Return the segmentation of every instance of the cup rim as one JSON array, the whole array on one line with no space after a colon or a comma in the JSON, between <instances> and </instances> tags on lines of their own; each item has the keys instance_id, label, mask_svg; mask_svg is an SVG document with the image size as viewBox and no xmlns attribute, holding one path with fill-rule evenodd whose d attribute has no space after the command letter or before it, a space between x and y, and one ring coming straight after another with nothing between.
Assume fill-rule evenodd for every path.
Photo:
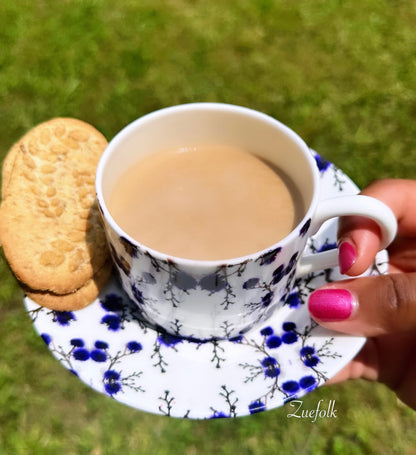
<instances>
[{"instance_id":1,"label":"cup rim","mask_svg":"<svg viewBox=\"0 0 416 455\"><path fill-rule=\"evenodd\" d=\"M179 265L195 267L210 267L228 265L234 265L256 260L270 252L291 242L298 238L301 229L308 220L312 220L319 198L319 180L318 169L308 146L300 136L283 123L269 115L250 108L225 103L207 102L198 102L170 106L162 108L142 116L133 121L124 127L110 140L99 161L96 172L95 183L97 201L103 217L116 234L130 242L134 246L148 253L155 258L162 261L174 262ZM250 254L237 257L214 260L203 260L184 258L167 254L149 247L132 237L119 226L108 209L103 193L102 187L103 175L107 162L117 148L120 142L139 126L159 116L190 109L217 110L242 113L254 117L277 127L293 140L298 145L309 164L312 172L314 191L310 204L303 217L287 235L268 247Z\"/></svg>"}]
</instances>

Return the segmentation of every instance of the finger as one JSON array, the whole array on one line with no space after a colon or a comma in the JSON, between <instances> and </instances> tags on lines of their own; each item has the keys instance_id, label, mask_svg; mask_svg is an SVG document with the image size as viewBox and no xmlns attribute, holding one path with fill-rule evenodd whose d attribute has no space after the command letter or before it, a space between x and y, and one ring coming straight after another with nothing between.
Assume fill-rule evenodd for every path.
<instances>
[{"instance_id":1,"label":"finger","mask_svg":"<svg viewBox=\"0 0 416 455\"><path fill-rule=\"evenodd\" d=\"M379 370L378 355L375 343L373 338L369 338L361 350L354 359L350 362L333 377L324 384L330 385L339 383L351 379L357 379L361 378L374 381L379 379Z\"/></svg>"},{"instance_id":2,"label":"finger","mask_svg":"<svg viewBox=\"0 0 416 455\"><path fill-rule=\"evenodd\" d=\"M392 334L379 337L369 338L362 349L356 357L333 377L325 383L328 385L336 384L351 379L355 379L362 378L368 380L382 382L392 389L402 401L414 409L416 409L416 365L412 360L415 354L415 334L409 332L401 335Z\"/></svg>"},{"instance_id":3,"label":"finger","mask_svg":"<svg viewBox=\"0 0 416 455\"><path fill-rule=\"evenodd\" d=\"M380 230L375 222L360 216L349 216L340 218L338 234L339 252L339 259L341 272L353 276L363 273L371 264L375 255L379 249L381 236ZM416 236L416 214L414 210L416 202L416 181L399 179L376 180L360 193L380 200L392 209L399 223L398 234L404 236Z\"/></svg>"},{"instance_id":4,"label":"finger","mask_svg":"<svg viewBox=\"0 0 416 455\"><path fill-rule=\"evenodd\" d=\"M416 365L413 361L410 365L404 376L403 376L399 385L395 390L399 398L405 403L412 408L416 410L416 392L415 388L416 380Z\"/></svg>"},{"instance_id":5,"label":"finger","mask_svg":"<svg viewBox=\"0 0 416 455\"><path fill-rule=\"evenodd\" d=\"M404 272L412 272L416 271L416 237L411 238L409 237L397 237L388 250L389 252L389 263L390 267L389 270L393 270L393 267L400 270Z\"/></svg>"},{"instance_id":6,"label":"finger","mask_svg":"<svg viewBox=\"0 0 416 455\"><path fill-rule=\"evenodd\" d=\"M358 278L329 284L313 292L309 298L308 305L311 316L321 325L331 329L345 333L369 336L375 336L392 333L398 333L416 329L416 272L406 274L402 273Z\"/></svg>"}]
</instances>

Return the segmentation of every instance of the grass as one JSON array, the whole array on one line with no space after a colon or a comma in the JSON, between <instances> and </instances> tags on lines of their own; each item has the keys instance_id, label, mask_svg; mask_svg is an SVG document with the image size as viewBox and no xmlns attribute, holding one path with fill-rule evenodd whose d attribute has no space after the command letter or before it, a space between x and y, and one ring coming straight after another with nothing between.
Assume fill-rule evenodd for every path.
<instances>
[{"instance_id":1,"label":"grass","mask_svg":"<svg viewBox=\"0 0 416 455\"><path fill-rule=\"evenodd\" d=\"M53 116L72 116L92 123L110 139L120 128L141 115L164 106L195 101L217 101L244 105L269 113L297 131L311 147L338 165L362 187L377 177L416 177L416 58L416 5L410 0L314 0L242 0L238 2L191 0L150 0L114 2L107 0L18 0L0 3L0 157L27 129ZM259 454L268 453L349 454L416 454L415 413L399 403L385 386L358 381L319 389L304 399L304 409L314 409L320 400L336 400L338 418L313 421L288 418L289 406L242 419L203 422L169 419L130 409L92 391L55 362L33 329L22 307L22 294L2 258L0 270L0 454L177 454Z\"/></svg>"}]
</instances>

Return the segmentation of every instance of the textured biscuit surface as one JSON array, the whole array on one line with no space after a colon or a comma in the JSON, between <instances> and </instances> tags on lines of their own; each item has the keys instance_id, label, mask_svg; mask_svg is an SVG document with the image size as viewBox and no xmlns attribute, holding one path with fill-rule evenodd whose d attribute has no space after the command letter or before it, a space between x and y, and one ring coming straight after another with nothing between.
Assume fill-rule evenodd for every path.
<instances>
[{"instance_id":1,"label":"textured biscuit surface","mask_svg":"<svg viewBox=\"0 0 416 455\"><path fill-rule=\"evenodd\" d=\"M110 277L112 269L110 264L106 263L100 271L99 271L80 288L73 292L65 294L56 294L45 291L35 291L24 287L26 295L41 306L57 311L73 311L81 309L87 306L96 299L102 289Z\"/></svg>"},{"instance_id":2,"label":"textured biscuit surface","mask_svg":"<svg viewBox=\"0 0 416 455\"><path fill-rule=\"evenodd\" d=\"M2 172L2 187L1 191L2 201L6 198L8 193L7 190L10 177L14 166L15 160L19 150L19 143L15 143L6 156L3 163Z\"/></svg>"},{"instance_id":3,"label":"textured biscuit surface","mask_svg":"<svg viewBox=\"0 0 416 455\"><path fill-rule=\"evenodd\" d=\"M13 146L5 160L3 170L2 202L0 208L0 239L7 261L18 279L32 290L60 294L72 293L85 285L104 265L109 257L99 212L95 198L95 173L99 159L107 144L105 138L92 126L77 119L57 118L36 126Z\"/></svg>"}]
</instances>

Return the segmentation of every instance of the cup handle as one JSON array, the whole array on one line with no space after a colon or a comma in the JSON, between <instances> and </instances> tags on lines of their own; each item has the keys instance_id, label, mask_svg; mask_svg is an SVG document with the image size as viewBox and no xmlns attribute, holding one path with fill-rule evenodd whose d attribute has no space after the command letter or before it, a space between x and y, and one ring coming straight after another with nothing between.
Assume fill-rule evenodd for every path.
<instances>
[{"instance_id":1,"label":"cup handle","mask_svg":"<svg viewBox=\"0 0 416 455\"><path fill-rule=\"evenodd\" d=\"M396 235L397 231L397 220L391 209L385 204L377 199L363 195L345 195L320 201L316 213L312 222L310 235L314 235L317 232L324 222L332 218L349 215L356 215L365 217L374 220L378 225L381 231L381 241L380 250L384 249L392 242ZM338 248L330 250L302 256L298 264L296 276L301 276L315 271L338 266Z\"/></svg>"}]
</instances>

